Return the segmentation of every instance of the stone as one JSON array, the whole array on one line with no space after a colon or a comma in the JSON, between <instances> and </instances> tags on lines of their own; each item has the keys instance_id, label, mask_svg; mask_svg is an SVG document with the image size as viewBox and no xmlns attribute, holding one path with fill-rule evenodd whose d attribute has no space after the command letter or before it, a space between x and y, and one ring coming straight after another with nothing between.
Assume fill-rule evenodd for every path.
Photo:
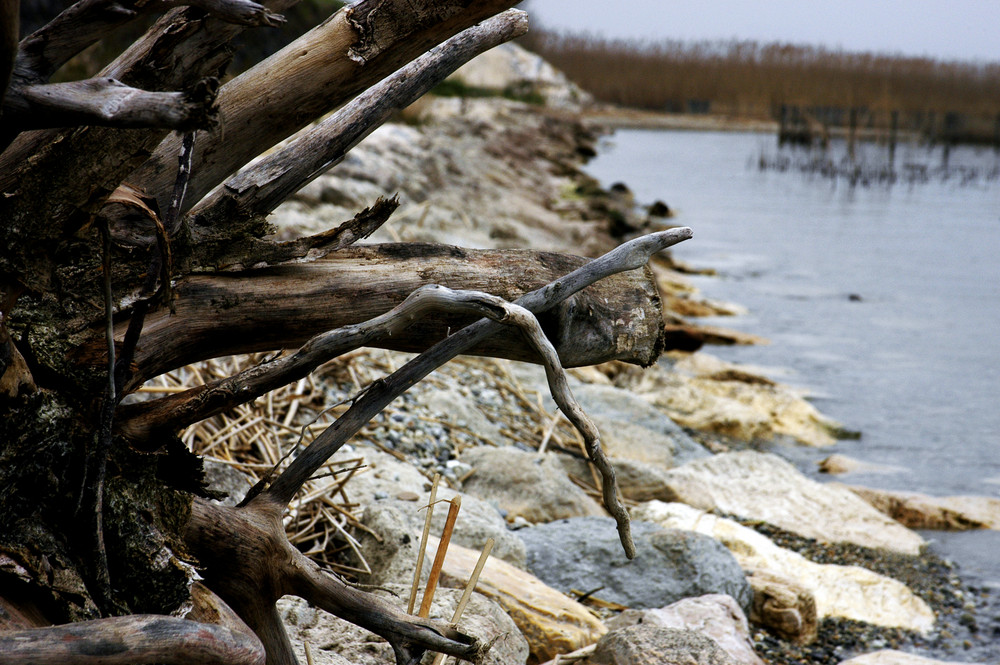
<instances>
[{"instance_id":1,"label":"stone","mask_svg":"<svg viewBox=\"0 0 1000 665\"><path fill-rule=\"evenodd\" d=\"M845 433L842 425L823 415L797 391L733 364L724 362L702 352L689 354L672 353L673 365L662 362L636 376L629 388L662 410L680 425L694 429L720 434L744 441L771 441L781 437L790 437L805 445L826 446L834 444Z\"/></svg>"},{"instance_id":2,"label":"stone","mask_svg":"<svg viewBox=\"0 0 1000 665\"><path fill-rule=\"evenodd\" d=\"M579 487L570 481L554 453L539 454L522 451L512 447L498 448L480 447L464 450L460 459L474 467L476 472L463 483L464 492L495 503L506 512L508 521L521 517L532 523L547 522L568 517L605 515L604 509Z\"/></svg>"},{"instance_id":3,"label":"stone","mask_svg":"<svg viewBox=\"0 0 1000 665\"><path fill-rule=\"evenodd\" d=\"M571 375L569 383L573 395L598 428L602 438L602 445L610 458L625 458L659 464L668 467L710 455L709 451L695 441L667 415L626 389L607 384L606 380L583 382ZM543 368L523 363L512 363L511 370L520 382L545 396L548 408L556 408L549 395Z\"/></svg>"},{"instance_id":4,"label":"stone","mask_svg":"<svg viewBox=\"0 0 1000 665\"><path fill-rule=\"evenodd\" d=\"M573 83L561 72L537 55L512 42L508 42L483 53L458 69L451 77L471 86L505 92L519 89L530 84L530 89L540 95L548 105L575 109L592 102L592 96Z\"/></svg>"},{"instance_id":5,"label":"stone","mask_svg":"<svg viewBox=\"0 0 1000 665\"><path fill-rule=\"evenodd\" d=\"M581 665L663 665L667 663L681 665L736 665L729 655L710 638L696 631L671 628L653 623L641 623L610 632L598 642L593 655L583 661Z\"/></svg>"},{"instance_id":6,"label":"stone","mask_svg":"<svg viewBox=\"0 0 1000 665\"><path fill-rule=\"evenodd\" d=\"M840 454L832 454L817 462L818 470L822 473L827 473L833 475L838 475L857 472L864 473L894 473L902 470L900 467L872 464Z\"/></svg>"},{"instance_id":7,"label":"stone","mask_svg":"<svg viewBox=\"0 0 1000 665\"><path fill-rule=\"evenodd\" d=\"M711 536L729 548L741 566L752 575L762 571L770 571L789 579L813 596L817 617L839 617L887 627L899 627L925 633L934 628L935 616L930 607L901 582L860 567L815 563L796 553L777 546L761 534L736 522L694 509L682 504L670 504L654 501L633 508L631 512L634 519L652 522L668 528L693 530ZM798 605L800 601L782 600L783 605ZM531 544L526 540L529 552L529 567L531 563ZM808 625L799 630L809 631Z\"/></svg>"},{"instance_id":8,"label":"stone","mask_svg":"<svg viewBox=\"0 0 1000 665\"><path fill-rule=\"evenodd\" d=\"M255 481L248 475L227 464L207 458L203 462L206 482L211 490L224 493L226 497L219 501L222 505L235 506L242 500L253 485Z\"/></svg>"},{"instance_id":9,"label":"stone","mask_svg":"<svg viewBox=\"0 0 1000 665\"><path fill-rule=\"evenodd\" d=\"M848 485L842 485L878 510L911 529L944 530L1000 529L1000 499L982 496L963 496L937 497L911 492L898 492Z\"/></svg>"},{"instance_id":10,"label":"stone","mask_svg":"<svg viewBox=\"0 0 1000 665\"><path fill-rule=\"evenodd\" d=\"M299 597L286 597L278 601L278 610L300 663L307 662L304 656L304 643L309 642L311 652L317 665L383 665L396 662L390 645L381 638L360 627L317 609ZM523 665L528 657L527 643L502 608L478 593L474 593L457 626L458 630L493 645L483 661L484 665ZM430 618L450 623L462 592L457 589L438 589L431 607ZM394 586L372 592L404 610L408 587Z\"/></svg>"},{"instance_id":11,"label":"stone","mask_svg":"<svg viewBox=\"0 0 1000 665\"><path fill-rule=\"evenodd\" d=\"M614 468L617 482L622 496L630 501L641 502L653 500L672 501L678 497L670 481L670 476L666 473L667 469L653 463L618 457L613 457L611 461ZM561 455L559 460L566 472L589 483L593 483L592 476L588 462L580 458Z\"/></svg>"},{"instance_id":12,"label":"stone","mask_svg":"<svg viewBox=\"0 0 1000 665\"><path fill-rule=\"evenodd\" d=\"M361 531L359 538L361 552L372 571L366 582L378 585L389 583L409 584L412 580L426 513L417 509L427 504L428 493L424 493L418 503L390 499L373 502L366 506L361 521L369 531ZM452 542L480 551L490 537L494 539L493 555L523 568L526 560L525 546L517 534L507 529L504 520L492 505L464 494L452 538ZM435 506L431 529L431 535L441 535L448 510L448 504L440 503ZM426 552L426 563L422 570L424 580L429 573L435 550ZM438 494L439 498L448 499L456 493L450 490L440 489Z\"/></svg>"},{"instance_id":13,"label":"stone","mask_svg":"<svg viewBox=\"0 0 1000 665\"><path fill-rule=\"evenodd\" d=\"M878 511L847 489L816 482L804 476L788 462L773 454L750 451L720 453L710 458L692 461L669 471L670 478L686 481L688 487L699 486L694 500L702 505L709 496L714 512L766 522L801 536L831 543L844 542L871 548L880 548L906 554L918 554L925 543L922 537ZM679 501L688 503L683 493L684 485L677 485Z\"/></svg>"},{"instance_id":14,"label":"stone","mask_svg":"<svg viewBox=\"0 0 1000 665\"><path fill-rule=\"evenodd\" d=\"M647 522L635 521L630 525L637 554L631 561L626 558L620 543L614 520L610 518L579 517L519 530L527 548L528 569L545 583L565 593L594 591L598 598L634 608L659 608L683 598L711 593L723 593L734 597L742 608L749 609L752 592L738 563L724 546L707 536L694 532L663 528Z\"/></svg>"},{"instance_id":15,"label":"stone","mask_svg":"<svg viewBox=\"0 0 1000 665\"><path fill-rule=\"evenodd\" d=\"M535 661L546 661L558 654L575 650L593 643L607 631L605 625L584 606L545 584L536 577L501 560L489 557L477 585L477 592L499 603L527 641L532 657ZM442 585L465 588L481 553L452 544L445 559L442 576Z\"/></svg>"},{"instance_id":16,"label":"stone","mask_svg":"<svg viewBox=\"0 0 1000 665\"><path fill-rule=\"evenodd\" d=\"M811 592L795 580L766 569L757 569L748 574L747 578L755 592L749 618L754 624L765 627L781 639L797 644L809 644L816 639L818 632L818 621L815 598Z\"/></svg>"},{"instance_id":17,"label":"stone","mask_svg":"<svg viewBox=\"0 0 1000 665\"><path fill-rule=\"evenodd\" d=\"M695 631L709 637L730 656L733 662L739 665L763 665L763 661L755 653L747 618L731 596L719 594L709 594L704 596L683 599L661 609L626 610L608 622L608 629L612 631L640 623L650 623L669 628Z\"/></svg>"},{"instance_id":18,"label":"stone","mask_svg":"<svg viewBox=\"0 0 1000 665\"><path fill-rule=\"evenodd\" d=\"M876 652L861 655L841 662L840 665L960 665L955 661L943 661L920 656L895 650L881 650Z\"/></svg>"}]
</instances>

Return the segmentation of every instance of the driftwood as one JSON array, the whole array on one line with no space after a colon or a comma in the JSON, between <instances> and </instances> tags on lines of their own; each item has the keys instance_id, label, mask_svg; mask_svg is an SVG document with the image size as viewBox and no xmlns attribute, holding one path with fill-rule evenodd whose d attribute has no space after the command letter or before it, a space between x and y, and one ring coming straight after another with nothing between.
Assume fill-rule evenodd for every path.
<instances>
[{"instance_id":1,"label":"driftwood","mask_svg":"<svg viewBox=\"0 0 1000 665\"><path fill-rule=\"evenodd\" d=\"M330 575L289 543L282 522L287 505L318 468L393 399L459 353L477 353L543 363L558 406L583 435L589 455L602 474L605 505L616 518L625 553L634 555L612 468L601 453L599 434L570 395L562 367L618 359L645 365L655 361L662 344L660 302L645 263L651 254L690 236L688 228L638 238L596 260L530 251L471 250L434 244L351 245L385 223L397 204L382 199L335 230L288 242L270 240L264 215L340 158L369 132L479 52L524 32L527 22L512 0L363 0L340 11L288 47L215 90L230 56L226 42L248 26L274 26L293 1L201 0L167 11L142 37L92 80L51 84L54 71L93 42L140 16L178 3L131 0L83 0L17 45L17 1L0 0L0 114L0 404L12 414L0 422L0 610L38 628L0 632L0 660L6 663L174 662L291 664L296 661L275 608L276 599L291 593L372 631L392 644L398 664L416 664L427 649L475 661L488 646L443 624L414 617ZM356 397L348 410L283 469L268 476L233 509L202 497L198 463L177 448L177 430L301 378L328 360L363 345L422 352ZM299 349L228 378L146 403L122 404L144 381L191 362L238 352ZM189 621L169 617L193 592L178 554L193 556L219 606L211 611L197 598ZM257 163L253 158L337 107L338 112Z\"/></svg>"}]
</instances>

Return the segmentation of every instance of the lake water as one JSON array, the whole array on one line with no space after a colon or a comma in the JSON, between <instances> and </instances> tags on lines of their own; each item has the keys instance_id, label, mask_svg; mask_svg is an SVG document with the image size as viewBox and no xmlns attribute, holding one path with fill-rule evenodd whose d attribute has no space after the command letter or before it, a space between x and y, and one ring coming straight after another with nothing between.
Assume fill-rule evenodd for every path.
<instances>
[{"instance_id":1,"label":"lake water","mask_svg":"<svg viewBox=\"0 0 1000 665\"><path fill-rule=\"evenodd\" d=\"M694 228L694 238L673 249L674 256L696 267L716 268L718 276L692 278L706 297L738 303L750 309L750 315L711 319L712 323L763 335L773 343L754 347L709 347L707 351L728 360L771 368L773 378L808 389L817 408L863 436L823 449L784 447L777 451L817 478L815 462L834 452L897 469L891 473L850 474L846 482L937 495L1000 495L1000 183L996 178L1000 156L991 150L953 149L947 157L950 177L935 172L945 155L919 146L899 146L895 165L916 174L923 163L930 178L860 186L794 168L808 156L803 150L779 153L773 134L621 130L612 135L586 169L606 186L618 181L628 184L642 204L662 199L677 213L672 222ZM936 552L959 563L965 578L1000 591L1000 532L926 533ZM882 148L869 145L861 155L867 164L886 159ZM835 163L845 147L833 145ZM785 170L760 169L761 161Z\"/></svg>"}]
</instances>

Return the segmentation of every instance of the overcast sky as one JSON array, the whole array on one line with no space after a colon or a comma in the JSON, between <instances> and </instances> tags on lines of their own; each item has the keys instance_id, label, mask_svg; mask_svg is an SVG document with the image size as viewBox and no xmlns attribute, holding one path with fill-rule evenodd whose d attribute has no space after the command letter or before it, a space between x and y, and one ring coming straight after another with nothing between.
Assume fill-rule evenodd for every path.
<instances>
[{"instance_id":1,"label":"overcast sky","mask_svg":"<svg viewBox=\"0 0 1000 665\"><path fill-rule=\"evenodd\" d=\"M702 0L697 2L673 0L530 0L520 6L547 28L592 32L615 38L668 38L685 40L750 39L765 42L777 41L858 51L866 51L984 62L1000 62L1000 1L994 0L791 0Z\"/></svg>"}]
</instances>

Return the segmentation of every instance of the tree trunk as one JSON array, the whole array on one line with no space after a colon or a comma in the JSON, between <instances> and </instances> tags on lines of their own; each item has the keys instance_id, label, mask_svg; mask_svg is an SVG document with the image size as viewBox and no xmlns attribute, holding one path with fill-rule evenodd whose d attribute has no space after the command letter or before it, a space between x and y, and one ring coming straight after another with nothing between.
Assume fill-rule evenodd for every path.
<instances>
[{"instance_id":1,"label":"tree trunk","mask_svg":"<svg viewBox=\"0 0 1000 665\"><path fill-rule=\"evenodd\" d=\"M0 630L0 660L7 662L95 662L294 663L294 658L273 605L288 592L368 628L392 643L398 663L417 663L427 648L473 660L486 648L474 638L400 612L331 577L289 544L281 526L284 509L306 479L394 397L460 352L543 362L560 405L582 433L605 479L604 494L629 552L628 524L596 431L569 395L561 368L616 359L649 365L662 349L660 302L645 263L651 254L691 235L683 228L633 241L596 260L531 251L473 250L433 244L351 245L379 228L396 206L383 200L334 230L285 243L269 240L266 214L339 159L369 132L477 54L527 30L513 0L364 0L336 14L278 54L216 89L229 57L228 40L249 26L276 26L291 1L204 0L170 11L95 79L49 84L54 71L90 44L157 4L122 0L82 0L15 47L17 3L0 0L0 89L4 124L0 137ZM367 392L283 472L232 509L208 502L200 462L177 438L182 428L307 375L320 364L361 345L424 352ZM222 355L299 348L295 353L175 396L129 405L121 400L148 379L190 363ZM340 111L265 159L249 161L337 106ZM211 627L167 617L191 601L191 618ZM197 569L211 591L193 584ZM28 628L67 623L33 633Z\"/></svg>"}]
</instances>

